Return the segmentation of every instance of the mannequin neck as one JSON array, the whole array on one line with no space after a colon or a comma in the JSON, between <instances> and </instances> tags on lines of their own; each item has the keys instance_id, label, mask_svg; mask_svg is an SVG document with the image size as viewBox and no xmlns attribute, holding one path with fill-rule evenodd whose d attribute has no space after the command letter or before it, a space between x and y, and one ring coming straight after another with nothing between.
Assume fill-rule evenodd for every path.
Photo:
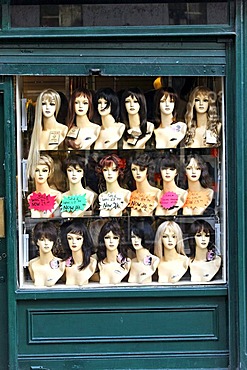
<instances>
[{"instance_id":1,"label":"mannequin neck","mask_svg":"<svg viewBox=\"0 0 247 370\"><path fill-rule=\"evenodd\" d=\"M83 187L81 183L82 182L80 182L75 184L71 183L69 185L69 191L71 195L76 194L82 194L85 189Z\"/></svg>"},{"instance_id":2,"label":"mannequin neck","mask_svg":"<svg viewBox=\"0 0 247 370\"><path fill-rule=\"evenodd\" d=\"M121 188L119 185L117 180L112 183L106 182L106 188L107 192L113 193L117 193Z\"/></svg>"},{"instance_id":3,"label":"mannequin neck","mask_svg":"<svg viewBox=\"0 0 247 370\"><path fill-rule=\"evenodd\" d=\"M160 127L163 128L170 126L173 121L173 117L172 113L167 115L168 114L164 114L162 111L161 113L161 122Z\"/></svg>"},{"instance_id":4,"label":"mannequin neck","mask_svg":"<svg viewBox=\"0 0 247 370\"><path fill-rule=\"evenodd\" d=\"M53 253L52 252L51 250L50 252L46 253L44 253L40 252L40 264L45 265L49 264L50 262L54 257Z\"/></svg>"},{"instance_id":5,"label":"mannequin neck","mask_svg":"<svg viewBox=\"0 0 247 370\"><path fill-rule=\"evenodd\" d=\"M80 116L76 115L76 126L79 128L85 128L83 127L88 126L92 123L89 120L87 115L86 114L82 116Z\"/></svg>"},{"instance_id":6,"label":"mannequin neck","mask_svg":"<svg viewBox=\"0 0 247 370\"><path fill-rule=\"evenodd\" d=\"M143 248L136 250L136 257L138 261L138 262L142 262L146 256L150 254L148 250L146 248Z\"/></svg>"},{"instance_id":7,"label":"mannequin neck","mask_svg":"<svg viewBox=\"0 0 247 370\"><path fill-rule=\"evenodd\" d=\"M115 120L113 116L110 114L106 115L108 116L101 116L101 120L103 128L107 128L111 127L115 124Z\"/></svg>"},{"instance_id":8,"label":"mannequin neck","mask_svg":"<svg viewBox=\"0 0 247 370\"><path fill-rule=\"evenodd\" d=\"M147 178L145 179L141 182L136 182L136 187L138 192L142 193L149 192L151 187L151 186L148 181Z\"/></svg>"},{"instance_id":9,"label":"mannequin neck","mask_svg":"<svg viewBox=\"0 0 247 370\"><path fill-rule=\"evenodd\" d=\"M43 130L50 130L54 129L55 125L56 127L57 122L55 116L50 117L48 118L43 116Z\"/></svg>"},{"instance_id":10,"label":"mannequin neck","mask_svg":"<svg viewBox=\"0 0 247 370\"><path fill-rule=\"evenodd\" d=\"M207 126L207 122L208 118L207 112L203 113L197 113L196 116L196 121L197 127L204 127L204 126L206 127Z\"/></svg>"},{"instance_id":11,"label":"mannequin neck","mask_svg":"<svg viewBox=\"0 0 247 370\"><path fill-rule=\"evenodd\" d=\"M35 189L37 190L34 190L38 193L47 194L49 194L51 189L50 188L47 182L43 183L45 184L41 184L35 183Z\"/></svg>"},{"instance_id":12,"label":"mannequin neck","mask_svg":"<svg viewBox=\"0 0 247 370\"><path fill-rule=\"evenodd\" d=\"M118 254L119 254L118 249L116 249L112 251L109 251L107 248L106 253L106 257L105 262L107 263L111 263L116 262Z\"/></svg>"},{"instance_id":13,"label":"mannequin neck","mask_svg":"<svg viewBox=\"0 0 247 370\"><path fill-rule=\"evenodd\" d=\"M139 127L140 125L140 117L138 113L137 113L133 115L128 115L130 129L131 128Z\"/></svg>"},{"instance_id":14,"label":"mannequin neck","mask_svg":"<svg viewBox=\"0 0 247 370\"><path fill-rule=\"evenodd\" d=\"M197 245L196 248L195 256L194 260L197 261L206 261L207 249L208 248L201 249L203 248L199 248Z\"/></svg>"},{"instance_id":15,"label":"mannequin neck","mask_svg":"<svg viewBox=\"0 0 247 370\"><path fill-rule=\"evenodd\" d=\"M177 189L177 185L175 183L174 179L168 182L166 181L163 181L163 190L164 192L171 191L175 191Z\"/></svg>"},{"instance_id":16,"label":"mannequin neck","mask_svg":"<svg viewBox=\"0 0 247 370\"><path fill-rule=\"evenodd\" d=\"M73 252L72 250L72 255L74 263L77 265L81 265L81 264L83 261L83 253L81 248L80 250Z\"/></svg>"},{"instance_id":17,"label":"mannequin neck","mask_svg":"<svg viewBox=\"0 0 247 370\"><path fill-rule=\"evenodd\" d=\"M188 189L191 191L196 191L196 192L204 190L204 189L200 183L200 181L199 180L194 182L195 181L192 181L188 180Z\"/></svg>"},{"instance_id":18,"label":"mannequin neck","mask_svg":"<svg viewBox=\"0 0 247 370\"><path fill-rule=\"evenodd\" d=\"M165 249L164 252L164 257L163 257L165 261L174 261L176 258L177 260L178 254L175 248L171 249Z\"/></svg>"}]
</instances>

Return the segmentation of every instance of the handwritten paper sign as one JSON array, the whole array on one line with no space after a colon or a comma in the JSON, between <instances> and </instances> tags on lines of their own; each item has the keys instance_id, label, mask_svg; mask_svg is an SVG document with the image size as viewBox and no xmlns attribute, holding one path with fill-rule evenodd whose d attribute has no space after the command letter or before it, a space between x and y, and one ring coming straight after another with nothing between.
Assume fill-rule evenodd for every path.
<instances>
[{"instance_id":1,"label":"handwritten paper sign","mask_svg":"<svg viewBox=\"0 0 247 370\"><path fill-rule=\"evenodd\" d=\"M51 211L54 209L56 200L56 196L52 196L48 194L36 193L32 193L29 198L28 201L29 205L29 209L38 211L42 212L47 211Z\"/></svg>"},{"instance_id":2,"label":"handwritten paper sign","mask_svg":"<svg viewBox=\"0 0 247 370\"><path fill-rule=\"evenodd\" d=\"M178 194L174 192L165 192L162 196L160 200L160 203L163 208L168 210L173 208L176 204L178 200Z\"/></svg>"},{"instance_id":3,"label":"handwritten paper sign","mask_svg":"<svg viewBox=\"0 0 247 370\"><path fill-rule=\"evenodd\" d=\"M205 208L209 206L210 203L209 194L203 191L196 192L194 191L189 191L188 194L186 201L183 207L186 208L186 207L189 208L193 209L198 208Z\"/></svg>"},{"instance_id":4,"label":"handwritten paper sign","mask_svg":"<svg viewBox=\"0 0 247 370\"><path fill-rule=\"evenodd\" d=\"M135 191L131 193L131 195L129 203L129 207L133 208L135 210L145 212L149 212L149 213L153 211L155 207L155 196L153 195L142 193L140 193L136 191Z\"/></svg>"},{"instance_id":5,"label":"handwritten paper sign","mask_svg":"<svg viewBox=\"0 0 247 370\"><path fill-rule=\"evenodd\" d=\"M99 200L100 210L110 210L108 211L115 209L123 209L124 203L123 197L122 194L113 193L107 192L109 193L101 194L100 195Z\"/></svg>"},{"instance_id":6,"label":"handwritten paper sign","mask_svg":"<svg viewBox=\"0 0 247 370\"><path fill-rule=\"evenodd\" d=\"M87 203L86 196L86 194L78 195L64 196L61 203L61 212L72 212L80 210L84 210Z\"/></svg>"}]
</instances>

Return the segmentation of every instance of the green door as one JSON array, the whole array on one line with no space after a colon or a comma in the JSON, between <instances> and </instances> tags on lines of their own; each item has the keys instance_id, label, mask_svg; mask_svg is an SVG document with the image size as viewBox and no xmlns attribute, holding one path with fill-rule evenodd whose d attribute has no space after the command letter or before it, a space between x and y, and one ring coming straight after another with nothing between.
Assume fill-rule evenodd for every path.
<instances>
[{"instance_id":1,"label":"green door","mask_svg":"<svg viewBox=\"0 0 247 370\"><path fill-rule=\"evenodd\" d=\"M8 367L7 363L8 359L8 331L7 308L7 249L5 237L4 233L4 226L3 224L5 216L5 200L4 202L5 194L5 180L4 161L5 163L4 154L4 94L3 90L0 84L0 235L0 300L0 357L1 361L0 368L3 369L7 369Z\"/></svg>"}]
</instances>

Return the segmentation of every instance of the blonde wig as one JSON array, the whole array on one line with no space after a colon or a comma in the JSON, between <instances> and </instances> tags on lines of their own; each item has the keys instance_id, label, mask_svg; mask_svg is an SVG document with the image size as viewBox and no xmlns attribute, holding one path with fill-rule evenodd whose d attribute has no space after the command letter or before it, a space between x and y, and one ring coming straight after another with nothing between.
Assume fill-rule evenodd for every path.
<instances>
[{"instance_id":1,"label":"blonde wig","mask_svg":"<svg viewBox=\"0 0 247 370\"><path fill-rule=\"evenodd\" d=\"M49 176L47 177L51 177L53 175L54 171L54 162L53 160L49 155L45 154L46 155L41 155L39 159L39 161L37 165L46 165L49 169ZM31 173L31 177L34 177L34 173L33 176Z\"/></svg>"},{"instance_id":2,"label":"blonde wig","mask_svg":"<svg viewBox=\"0 0 247 370\"><path fill-rule=\"evenodd\" d=\"M187 110L185 116L185 121L187 125L187 131L185 141L185 146L190 146L194 142L194 138L196 133L197 124L196 120L195 101L197 97L208 98L207 125L206 129L211 131L217 139L216 146L220 145L220 142L218 130L219 118L216 105L216 94L208 88L202 86L198 86L190 93L189 100L187 104ZM204 143L206 146L206 138L204 138Z\"/></svg>"},{"instance_id":3,"label":"blonde wig","mask_svg":"<svg viewBox=\"0 0 247 370\"><path fill-rule=\"evenodd\" d=\"M176 222L172 221L164 221L158 228L156 232L155 238L154 249L154 254L160 258L164 257L163 236L166 230L173 231L177 238L177 243L175 248L178 254L185 255L184 248L183 236L182 231L180 227Z\"/></svg>"},{"instance_id":4,"label":"blonde wig","mask_svg":"<svg viewBox=\"0 0 247 370\"><path fill-rule=\"evenodd\" d=\"M28 157L27 168L27 174L28 178L34 176L35 169L38 163L40 158L39 153L40 139L43 128L43 122L42 101L47 100L50 102L55 102L56 109L55 112L55 118L59 111L61 103L61 99L59 94L55 90L51 89L47 89L40 93L38 97L36 102L35 113L35 117L33 130L31 139L31 143Z\"/></svg>"}]
</instances>

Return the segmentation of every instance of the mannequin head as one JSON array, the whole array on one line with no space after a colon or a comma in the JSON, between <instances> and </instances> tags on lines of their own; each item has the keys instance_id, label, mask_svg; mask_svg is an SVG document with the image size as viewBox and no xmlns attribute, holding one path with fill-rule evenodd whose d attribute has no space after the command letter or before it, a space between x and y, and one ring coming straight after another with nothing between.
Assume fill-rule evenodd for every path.
<instances>
[{"instance_id":1,"label":"mannequin head","mask_svg":"<svg viewBox=\"0 0 247 370\"><path fill-rule=\"evenodd\" d=\"M161 159L159 167L160 171L163 181L168 182L169 182L175 179L175 178L179 173L180 169L179 162L178 158L174 155L172 154L167 154Z\"/></svg>"},{"instance_id":2,"label":"mannequin head","mask_svg":"<svg viewBox=\"0 0 247 370\"><path fill-rule=\"evenodd\" d=\"M148 177L150 168L151 161L149 156L146 154L141 154L136 156L132 159L130 168L131 170L132 175L136 183L137 182L141 182Z\"/></svg>"},{"instance_id":3,"label":"mannequin head","mask_svg":"<svg viewBox=\"0 0 247 370\"><path fill-rule=\"evenodd\" d=\"M42 172L44 176L45 174L47 178L47 179L53 175L54 171L54 162L52 158L48 155L47 154L45 155L41 155L38 163L35 169L33 175L32 173L32 178L34 178L36 182L36 180L38 175Z\"/></svg>"},{"instance_id":4,"label":"mannequin head","mask_svg":"<svg viewBox=\"0 0 247 370\"><path fill-rule=\"evenodd\" d=\"M38 97L36 102L35 113L35 117L30 147L28 159L27 170L27 176L33 176L35 168L39 160L39 153L41 133L44 128L43 121L44 116L48 119L52 117L56 117L59 111L61 103L61 99L59 94L55 90L51 89L47 89L42 92ZM46 108L46 105L49 106L47 113L43 114Z\"/></svg>"},{"instance_id":5,"label":"mannequin head","mask_svg":"<svg viewBox=\"0 0 247 370\"><path fill-rule=\"evenodd\" d=\"M115 180L115 177L122 179L124 175L125 163L125 161L121 159L116 155L115 154L111 154L102 158L99 162L96 168L96 172L99 176L100 182L103 183L107 182L111 182ZM108 179L108 171L111 178L112 179Z\"/></svg>"},{"instance_id":6,"label":"mannequin head","mask_svg":"<svg viewBox=\"0 0 247 370\"><path fill-rule=\"evenodd\" d=\"M139 249L144 248L150 251L153 249L154 237L154 232L151 226L148 222L145 221L141 222L137 220L134 220L131 225L130 228L130 233L131 249L135 251Z\"/></svg>"},{"instance_id":7,"label":"mannequin head","mask_svg":"<svg viewBox=\"0 0 247 370\"><path fill-rule=\"evenodd\" d=\"M78 266L78 270L81 270L88 266L90 262L90 257L93 252L93 242L90 234L87 227L80 221L75 221L62 229L62 235L61 239L64 250L65 256L64 258L65 260L72 255L73 250L77 251L78 249L82 251L82 255L83 257L82 262L80 266Z\"/></svg>"},{"instance_id":8,"label":"mannequin head","mask_svg":"<svg viewBox=\"0 0 247 370\"><path fill-rule=\"evenodd\" d=\"M189 145L193 143L196 131L197 125L197 114L201 114L206 113L207 115L207 125L206 129L211 130L216 136L219 143L219 137L217 129L217 125L219 121L219 118L216 105L216 94L207 87L198 86L191 92L187 106L187 110L185 116L185 121L187 125L187 133L185 145Z\"/></svg>"},{"instance_id":9,"label":"mannequin head","mask_svg":"<svg viewBox=\"0 0 247 370\"><path fill-rule=\"evenodd\" d=\"M48 119L51 114L55 116L56 117L60 108L61 103L61 99L59 93L52 89L47 89L42 92L38 97L36 103L35 113L35 117L34 130L36 125L42 125L42 130L43 128L43 117L48 115ZM51 109L50 108L50 113L46 113L46 105L49 105Z\"/></svg>"},{"instance_id":10,"label":"mannequin head","mask_svg":"<svg viewBox=\"0 0 247 370\"><path fill-rule=\"evenodd\" d=\"M108 245L108 240L109 236L113 236L114 238L114 249L117 245L117 248L119 252L124 257L126 257L125 247L124 249L123 245L123 231L121 227L117 221L113 220L112 221L106 222L101 229L99 234L98 241L98 252L97 250L98 260L100 261L104 260L106 258Z\"/></svg>"},{"instance_id":11,"label":"mannequin head","mask_svg":"<svg viewBox=\"0 0 247 370\"><path fill-rule=\"evenodd\" d=\"M190 155L186 158L185 165L185 172L188 180L193 182L194 181L199 181L202 187L205 188L210 188L212 183L210 175L209 175L207 163L204 161L202 157L196 154L192 154L194 155Z\"/></svg>"},{"instance_id":12,"label":"mannequin head","mask_svg":"<svg viewBox=\"0 0 247 370\"><path fill-rule=\"evenodd\" d=\"M45 250L47 248L47 252L51 252L55 255L57 251L56 249L56 245L58 236L58 232L56 227L55 226L52 222L48 221L49 222L41 222L36 224L34 228L32 233L32 237L34 244L38 247L39 251L39 255L40 254L46 253ZM45 249L42 245L43 245L45 241L49 241L49 247L48 244Z\"/></svg>"},{"instance_id":13,"label":"mannequin head","mask_svg":"<svg viewBox=\"0 0 247 370\"><path fill-rule=\"evenodd\" d=\"M160 258L164 257L166 248L168 249L172 248L176 248L177 253L184 255L185 255L184 249L183 236L182 231L180 227L176 222L172 221L164 221L158 228L156 232L155 238L155 242L154 253Z\"/></svg>"},{"instance_id":14,"label":"mannequin head","mask_svg":"<svg viewBox=\"0 0 247 370\"><path fill-rule=\"evenodd\" d=\"M140 128L142 135L139 137L141 138L145 136L147 129L147 113L146 100L144 95L142 91L138 88L132 88L125 90L122 96L121 101L121 116L123 123L127 126L124 135L125 139L127 139L128 135L127 131L130 127L129 121L132 114L138 113L140 121Z\"/></svg>"},{"instance_id":15,"label":"mannequin head","mask_svg":"<svg viewBox=\"0 0 247 370\"><path fill-rule=\"evenodd\" d=\"M78 183L84 176L85 166L85 162L84 158L78 155L70 155L64 162L64 169L67 174L69 182L72 183Z\"/></svg>"},{"instance_id":16,"label":"mannequin head","mask_svg":"<svg viewBox=\"0 0 247 370\"><path fill-rule=\"evenodd\" d=\"M166 87L166 88L163 87L156 91L154 98L154 112L156 125L156 129L160 125L161 121L161 113L167 114L171 114L172 112L173 118L173 122L177 121L176 120L176 112L178 97L174 89L170 87Z\"/></svg>"},{"instance_id":17,"label":"mannequin head","mask_svg":"<svg viewBox=\"0 0 247 370\"><path fill-rule=\"evenodd\" d=\"M119 117L119 102L117 94L110 88L101 88L103 89L99 89L96 93L95 100L95 105L97 106L97 110L100 116L102 116L110 114L115 120L116 121L118 121Z\"/></svg>"},{"instance_id":18,"label":"mannequin head","mask_svg":"<svg viewBox=\"0 0 247 370\"><path fill-rule=\"evenodd\" d=\"M76 118L77 114L82 115L86 114L90 121L93 117L94 112L93 107L93 101L92 94L88 89L82 88L76 88L78 89L74 90L71 96L69 101L68 120L68 129L69 131L72 126L76 126ZM81 107L81 111L80 113L80 109Z\"/></svg>"},{"instance_id":19,"label":"mannequin head","mask_svg":"<svg viewBox=\"0 0 247 370\"><path fill-rule=\"evenodd\" d=\"M193 260L195 257L197 248L204 249L211 252L213 254L215 254L215 246L214 244L215 234L213 229L209 223L203 220L195 220L197 221L193 222L190 228L189 235L190 235L189 240L190 252L191 250L190 256ZM211 260L210 258L207 260Z\"/></svg>"}]
</instances>

